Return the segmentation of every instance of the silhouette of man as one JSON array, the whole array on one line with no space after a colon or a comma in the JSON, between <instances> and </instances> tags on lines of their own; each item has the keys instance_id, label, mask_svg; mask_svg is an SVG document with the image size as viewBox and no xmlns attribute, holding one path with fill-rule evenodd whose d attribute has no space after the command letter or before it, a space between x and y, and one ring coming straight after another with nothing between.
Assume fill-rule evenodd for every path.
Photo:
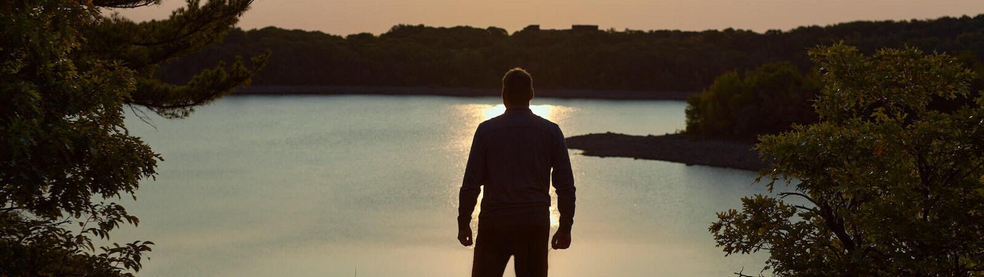
<instances>
[{"instance_id":1,"label":"silhouette of man","mask_svg":"<svg viewBox=\"0 0 984 277\"><path fill-rule=\"evenodd\" d=\"M575 207L575 186L564 135L558 125L532 113L528 106L534 95L531 75L521 68L515 68L507 72L503 78L502 97L506 109L505 113L480 124L474 136L459 197L458 239L463 246L472 245L471 216L482 186L484 187L472 272L473 277L502 276L510 256L514 257L516 277L547 277L547 261L550 220L549 208L551 201L549 190L551 176L558 199L558 209L560 213L560 225L552 241L552 249L567 249L571 243L571 232Z\"/></svg>"}]
</instances>

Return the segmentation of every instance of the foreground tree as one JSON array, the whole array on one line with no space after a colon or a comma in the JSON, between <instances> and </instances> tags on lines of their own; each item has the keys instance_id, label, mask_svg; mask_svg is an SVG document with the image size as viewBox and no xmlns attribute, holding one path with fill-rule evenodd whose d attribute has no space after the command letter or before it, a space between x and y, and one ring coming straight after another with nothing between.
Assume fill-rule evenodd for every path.
<instances>
[{"instance_id":1,"label":"foreground tree","mask_svg":"<svg viewBox=\"0 0 984 277\"><path fill-rule=\"evenodd\" d=\"M718 213L719 220L710 227L717 243L728 254L770 251L768 265L778 276L984 276L984 97L975 94L976 99L956 109L934 110L928 105L935 100L970 96L969 85L974 75L954 59L940 54L926 55L915 49L883 50L866 57L853 47L836 45L811 51L810 56L819 67L824 86L815 105L820 122L809 126L798 126L784 134L763 136L758 147L772 167L762 175L769 179L768 188L778 190L777 197L759 195L743 198L743 209Z\"/></svg>"},{"instance_id":2,"label":"foreground tree","mask_svg":"<svg viewBox=\"0 0 984 277\"><path fill-rule=\"evenodd\" d=\"M127 276L141 268L141 258L152 243L139 241L95 249L92 239L109 239L110 232L122 224L138 224L138 220L117 203L107 202L125 195L133 196L141 180L155 176L155 167L162 158L140 139L129 134L124 123L124 109L144 107L167 118L185 118L196 106L208 103L247 83L266 60L265 56L254 57L249 63L240 60L202 71L183 85L168 84L155 79L154 74L159 65L179 56L190 54L221 38L248 8L252 0L188 1L188 6L174 12L168 20L135 23L114 14L104 15L114 10L158 4L159 0L32 0L0 2L0 103L0 276Z\"/></svg>"}]
</instances>

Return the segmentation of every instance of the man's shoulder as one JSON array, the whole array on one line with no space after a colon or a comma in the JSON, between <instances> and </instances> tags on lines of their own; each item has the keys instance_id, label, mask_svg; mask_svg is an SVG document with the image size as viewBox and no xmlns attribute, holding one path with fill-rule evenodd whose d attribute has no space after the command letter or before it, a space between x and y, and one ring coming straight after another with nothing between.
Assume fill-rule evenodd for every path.
<instances>
[{"instance_id":1,"label":"man's shoulder","mask_svg":"<svg viewBox=\"0 0 984 277\"><path fill-rule=\"evenodd\" d=\"M497 129L511 127L530 127L551 133L559 133L561 130L559 125L545 118L535 115L518 121L514 119L508 120L499 116L483 121L477 128L477 133L486 133Z\"/></svg>"},{"instance_id":2,"label":"man's shoulder","mask_svg":"<svg viewBox=\"0 0 984 277\"><path fill-rule=\"evenodd\" d=\"M487 119L479 124L478 130L488 130L497 128L508 124L507 120L505 119L504 115L500 115Z\"/></svg>"},{"instance_id":3,"label":"man's shoulder","mask_svg":"<svg viewBox=\"0 0 984 277\"><path fill-rule=\"evenodd\" d=\"M554 122L548 119L538 116L540 115L535 115L534 117L536 121L536 122L540 127L552 132L556 132L560 131L560 129L559 125Z\"/></svg>"},{"instance_id":4,"label":"man's shoulder","mask_svg":"<svg viewBox=\"0 0 984 277\"><path fill-rule=\"evenodd\" d=\"M491 118L480 123L476 129L476 135L481 135L485 134L494 129L495 129L497 124L495 118Z\"/></svg>"},{"instance_id":5,"label":"man's shoulder","mask_svg":"<svg viewBox=\"0 0 984 277\"><path fill-rule=\"evenodd\" d=\"M540 118L548 128L559 130L560 128L558 124L545 118L540 117Z\"/></svg>"},{"instance_id":6,"label":"man's shoulder","mask_svg":"<svg viewBox=\"0 0 984 277\"><path fill-rule=\"evenodd\" d=\"M490 118L480 123L477 128L477 131L482 132L480 131L488 130L492 128L496 125L496 118Z\"/></svg>"}]
</instances>

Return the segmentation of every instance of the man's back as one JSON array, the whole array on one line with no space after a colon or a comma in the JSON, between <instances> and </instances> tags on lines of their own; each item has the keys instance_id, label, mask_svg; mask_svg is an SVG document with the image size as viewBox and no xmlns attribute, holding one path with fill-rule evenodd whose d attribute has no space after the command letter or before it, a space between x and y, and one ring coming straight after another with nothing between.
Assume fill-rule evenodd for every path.
<instances>
[{"instance_id":1,"label":"man's back","mask_svg":"<svg viewBox=\"0 0 984 277\"><path fill-rule=\"evenodd\" d=\"M566 146L562 132L557 125L532 113L527 107L509 109L502 115L481 123L476 132L462 188L461 212L470 216L472 195L477 196L480 190L478 185L485 185L485 191L482 202L481 218L533 211L549 207L550 203L549 187L552 167L555 187L560 198L573 197L574 185ZM572 204L570 214L574 213ZM560 210L564 215L568 211Z\"/></svg>"}]
</instances>

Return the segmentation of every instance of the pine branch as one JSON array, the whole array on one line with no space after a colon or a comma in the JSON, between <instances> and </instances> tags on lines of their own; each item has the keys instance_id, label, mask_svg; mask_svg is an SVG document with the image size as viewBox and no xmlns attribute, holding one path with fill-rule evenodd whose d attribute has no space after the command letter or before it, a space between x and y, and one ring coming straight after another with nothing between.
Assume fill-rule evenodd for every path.
<instances>
[{"instance_id":1,"label":"pine branch","mask_svg":"<svg viewBox=\"0 0 984 277\"><path fill-rule=\"evenodd\" d=\"M90 3L94 6L108 8L126 8L126 9L142 7L160 4L161 0L88 0L88 3Z\"/></svg>"}]
</instances>

